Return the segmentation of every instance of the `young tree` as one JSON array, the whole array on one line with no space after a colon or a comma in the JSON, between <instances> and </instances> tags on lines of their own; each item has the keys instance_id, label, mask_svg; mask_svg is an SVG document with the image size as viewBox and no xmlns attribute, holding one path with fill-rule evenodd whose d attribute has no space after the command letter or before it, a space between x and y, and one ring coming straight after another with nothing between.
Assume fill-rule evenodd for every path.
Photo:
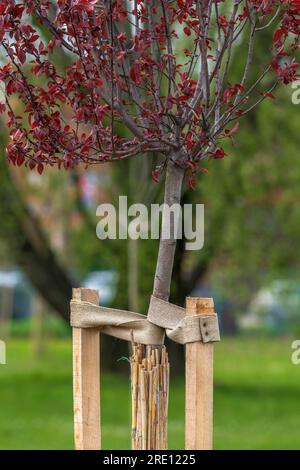
<instances>
[{"instance_id":1,"label":"young tree","mask_svg":"<svg viewBox=\"0 0 300 470\"><path fill-rule=\"evenodd\" d=\"M194 187L197 174L206 171L202 164L207 159L223 159L226 155L222 147L222 139L231 139L238 130L240 119L265 99L272 98L276 86L281 83L287 84L298 78L295 54L299 44L300 20L300 0L105 0L19 0L0 0L0 41L9 61L0 69L0 79L4 85L6 98L0 109L9 113L10 142L7 147L8 159L15 165L25 165L42 173L47 165L70 169L81 163L88 165L121 160L151 153L158 155L158 162L151 175L155 182L165 173L165 206L180 202L183 182L185 177L190 187ZM154 296L168 301L176 243L176 236L171 229L171 239L160 241L153 291ZM272 31L269 60L253 81L249 79L252 65L262 32L268 29ZM242 38L248 38L248 52L240 59L245 65L239 82L231 82L232 52ZM65 49L72 59L64 74L58 73L50 56L56 47ZM40 38L39 31L30 20L31 16L52 35L47 45ZM24 104L26 121L14 112L14 95ZM182 50L181 39L185 35L190 45ZM32 74L38 76L34 82Z\"/></svg>"}]
</instances>

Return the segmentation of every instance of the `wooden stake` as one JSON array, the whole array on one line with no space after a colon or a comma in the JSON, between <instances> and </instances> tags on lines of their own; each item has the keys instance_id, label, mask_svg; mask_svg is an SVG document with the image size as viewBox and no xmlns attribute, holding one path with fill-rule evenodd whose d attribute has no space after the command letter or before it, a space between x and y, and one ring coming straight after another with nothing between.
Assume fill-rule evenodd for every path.
<instances>
[{"instance_id":1,"label":"wooden stake","mask_svg":"<svg viewBox=\"0 0 300 470\"><path fill-rule=\"evenodd\" d=\"M185 413L185 450L211 450L213 444L212 440L213 436L213 343L194 342L186 345L186 356L185 360L186 376L186 392L185 400L186 404ZM210 315L214 313L214 303L212 298L194 298L187 298L186 305L186 312L187 316L191 316L203 314Z\"/></svg>"},{"instance_id":2,"label":"wooden stake","mask_svg":"<svg viewBox=\"0 0 300 470\"><path fill-rule=\"evenodd\" d=\"M74 428L75 450L100 450L101 446L100 423L100 337L98 329L73 328L73 383L74 405ZM73 299L87 301L99 305L99 295L97 290L80 289L73 289Z\"/></svg>"}]
</instances>

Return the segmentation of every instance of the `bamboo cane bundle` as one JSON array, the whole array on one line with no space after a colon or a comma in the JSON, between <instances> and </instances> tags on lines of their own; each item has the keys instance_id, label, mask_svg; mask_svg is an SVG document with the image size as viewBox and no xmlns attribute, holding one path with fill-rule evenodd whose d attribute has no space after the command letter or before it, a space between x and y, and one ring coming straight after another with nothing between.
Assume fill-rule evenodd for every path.
<instances>
[{"instance_id":1,"label":"bamboo cane bundle","mask_svg":"<svg viewBox=\"0 0 300 470\"><path fill-rule=\"evenodd\" d=\"M167 449L167 429L169 386L169 374L170 368L168 360L168 355L165 346L146 346L138 344L134 344L131 360L131 383L132 405L132 448L135 450L163 450Z\"/></svg>"}]
</instances>

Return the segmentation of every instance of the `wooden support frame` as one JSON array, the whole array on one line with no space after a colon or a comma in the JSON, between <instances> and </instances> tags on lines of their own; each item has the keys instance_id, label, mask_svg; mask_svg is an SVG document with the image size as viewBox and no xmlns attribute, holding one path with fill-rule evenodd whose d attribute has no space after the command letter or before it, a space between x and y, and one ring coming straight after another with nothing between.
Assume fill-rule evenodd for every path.
<instances>
[{"instance_id":1,"label":"wooden support frame","mask_svg":"<svg viewBox=\"0 0 300 470\"><path fill-rule=\"evenodd\" d=\"M74 437L76 450L101 450L100 405L100 334L98 329L92 328L86 329L73 327L73 383L74 405ZM213 358L214 344L210 342L204 343L199 341L187 344L185 354L185 450L211 450L213 445ZM212 298L189 297L186 301L186 315L189 316L214 314L214 303ZM73 299L86 301L99 305L99 295L97 290L87 289L73 289Z\"/></svg>"},{"instance_id":2,"label":"wooden support frame","mask_svg":"<svg viewBox=\"0 0 300 470\"><path fill-rule=\"evenodd\" d=\"M93 328L89 329L73 328L73 386L74 408L74 437L76 450L101 450L100 416L100 335L99 330ZM79 289L73 289L73 299L78 300L87 301L99 305L99 294L97 290L77 288Z\"/></svg>"},{"instance_id":3,"label":"wooden support frame","mask_svg":"<svg viewBox=\"0 0 300 470\"><path fill-rule=\"evenodd\" d=\"M185 354L185 391L185 450L211 450L213 446L213 359L214 343L204 343L199 341L194 343L187 344ZM212 298L205 298L189 297L186 301L186 312L187 316L202 315L210 315L214 313L214 303Z\"/></svg>"}]
</instances>

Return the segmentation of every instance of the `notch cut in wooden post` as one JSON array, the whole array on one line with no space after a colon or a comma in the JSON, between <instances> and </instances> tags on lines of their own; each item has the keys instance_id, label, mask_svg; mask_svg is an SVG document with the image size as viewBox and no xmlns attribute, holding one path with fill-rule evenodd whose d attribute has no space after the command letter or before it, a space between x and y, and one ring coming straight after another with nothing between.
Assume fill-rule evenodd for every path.
<instances>
[{"instance_id":1,"label":"notch cut in wooden post","mask_svg":"<svg viewBox=\"0 0 300 470\"><path fill-rule=\"evenodd\" d=\"M101 450L100 416L100 335L99 330L92 328L73 328L73 385L74 407L74 437L76 450ZM97 290L77 288L73 290L73 300L78 300L87 301L99 306L99 294Z\"/></svg>"},{"instance_id":2,"label":"notch cut in wooden post","mask_svg":"<svg viewBox=\"0 0 300 470\"><path fill-rule=\"evenodd\" d=\"M213 351L214 347L213 343L205 343L199 342L190 343L186 345L186 356L185 361L186 379L185 390L185 450L211 450L213 445ZM203 315L210 315L214 313L214 303L212 298L198 298L189 297L186 301L186 316Z\"/></svg>"}]
</instances>

